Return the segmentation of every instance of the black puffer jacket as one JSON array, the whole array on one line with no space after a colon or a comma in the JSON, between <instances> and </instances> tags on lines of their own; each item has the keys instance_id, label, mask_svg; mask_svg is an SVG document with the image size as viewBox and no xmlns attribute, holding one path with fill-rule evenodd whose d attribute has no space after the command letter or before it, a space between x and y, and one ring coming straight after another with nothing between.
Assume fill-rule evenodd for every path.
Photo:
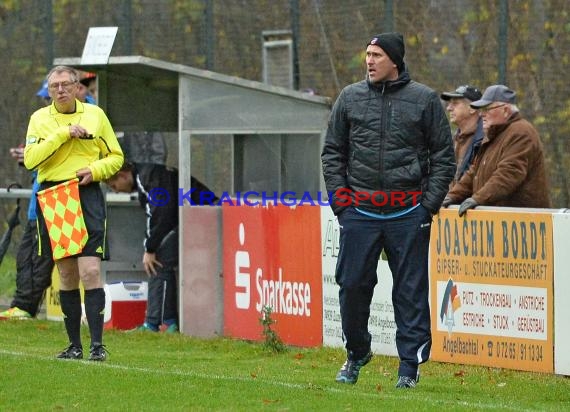
<instances>
[{"instance_id":1,"label":"black puffer jacket","mask_svg":"<svg viewBox=\"0 0 570 412\"><path fill-rule=\"evenodd\" d=\"M346 195L340 200L337 190L342 189L353 191L351 205L380 214L391 213L411 206L418 201L432 213L437 212L447 192L455 171L455 162L450 127L438 95L431 89L419 83L410 80L408 73L404 70L397 80L375 84L370 83L366 80L348 86L343 89L334 106L330 117L322 154L323 172L327 191L334 194L330 204L335 214L339 214L348 201ZM374 197L375 201L365 200L356 205L354 191L362 198L366 193ZM383 196L387 196L388 201L383 204Z\"/></svg>"},{"instance_id":2,"label":"black puffer jacket","mask_svg":"<svg viewBox=\"0 0 570 412\"><path fill-rule=\"evenodd\" d=\"M179 174L177 169L158 164L144 163L134 163L133 177L136 187L140 204L144 208L147 219L147 224L144 244L146 252L154 253L166 235L179 225L178 213L179 205ZM191 195L192 201L198 205L203 203L200 193L205 192L210 196L205 198L215 202L218 198L201 182L191 175L191 189L195 189ZM153 200L149 203L149 197Z\"/></svg>"}]
</instances>

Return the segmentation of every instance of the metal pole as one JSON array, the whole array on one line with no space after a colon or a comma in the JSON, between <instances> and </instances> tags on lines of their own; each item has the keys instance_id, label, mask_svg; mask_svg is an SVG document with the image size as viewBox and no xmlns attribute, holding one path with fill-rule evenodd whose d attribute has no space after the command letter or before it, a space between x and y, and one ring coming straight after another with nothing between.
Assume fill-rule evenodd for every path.
<instances>
[{"instance_id":1,"label":"metal pole","mask_svg":"<svg viewBox=\"0 0 570 412\"><path fill-rule=\"evenodd\" d=\"M508 9L508 0L501 0L500 5L499 17L498 50L498 82L501 84L506 84L507 79L506 78L507 56L508 52L508 18L509 14Z\"/></svg>"},{"instance_id":2,"label":"metal pole","mask_svg":"<svg viewBox=\"0 0 570 412\"><path fill-rule=\"evenodd\" d=\"M123 5L123 22L125 30L123 35L124 43L124 55L133 55L132 26L132 0L124 0Z\"/></svg>"},{"instance_id":3,"label":"metal pole","mask_svg":"<svg viewBox=\"0 0 570 412\"><path fill-rule=\"evenodd\" d=\"M214 27L213 6L214 0L205 0L205 11L204 34L204 41L203 39L206 68L208 70L214 70Z\"/></svg>"},{"instance_id":4,"label":"metal pole","mask_svg":"<svg viewBox=\"0 0 570 412\"><path fill-rule=\"evenodd\" d=\"M385 0L383 26L384 27L383 31L386 32L393 32L394 30L394 19L393 0Z\"/></svg>"},{"instance_id":5,"label":"metal pole","mask_svg":"<svg viewBox=\"0 0 570 412\"><path fill-rule=\"evenodd\" d=\"M44 20L45 34L46 66L46 75L53 66L54 54L54 42L53 19L53 0L49 0L44 2L40 0L40 4L43 4L44 10Z\"/></svg>"},{"instance_id":6,"label":"metal pole","mask_svg":"<svg viewBox=\"0 0 570 412\"><path fill-rule=\"evenodd\" d=\"M291 22L291 27L293 39L293 89L298 91L299 87L299 79L300 75L299 70L298 42L300 29L299 26L299 0L290 0Z\"/></svg>"}]
</instances>

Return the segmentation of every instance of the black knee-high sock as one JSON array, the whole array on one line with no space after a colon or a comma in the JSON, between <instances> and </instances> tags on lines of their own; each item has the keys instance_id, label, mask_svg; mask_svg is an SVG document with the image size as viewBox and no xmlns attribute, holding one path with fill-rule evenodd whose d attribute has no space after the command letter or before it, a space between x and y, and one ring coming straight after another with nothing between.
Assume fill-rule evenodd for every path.
<instances>
[{"instance_id":1,"label":"black knee-high sock","mask_svg":"<svg viewBox=\"0 0 570 412\"><path fill-rule=\"evenodd\" d=\"M66 291L64 290L60 290L60 303L64 318L64 322L70 343L77 347L82 347L80 330L82 313L81 302L81 298L79 289Z\"/></svg>"},{"instance_id":2,"label":"black knee-high sock","mask_svg":"<svg viewBox=\"0 0 570 412\"><path fill-rule=\"evenodd\" d=\"M85 290L85 310L91 337L91 344L102 344L102 340L104 321L105 295L104 289L98 287L98 289Z\"/></svg>"}]
</instances>

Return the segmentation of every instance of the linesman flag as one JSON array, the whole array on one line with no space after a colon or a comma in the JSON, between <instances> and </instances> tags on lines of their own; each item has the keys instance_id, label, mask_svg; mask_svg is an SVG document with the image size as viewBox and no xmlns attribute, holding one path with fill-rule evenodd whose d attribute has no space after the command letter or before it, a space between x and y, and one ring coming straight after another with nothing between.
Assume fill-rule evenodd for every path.
<instances>
[{"instance_id":1,"label":"linesman flag","mask_svg":"<svg viewBox=\"0 0 570 412\"><path fill-rule=\"evenodd\" d=\"M48 231L52 250L53 259L57 260L80 253L87 242L88 236L84 220L79 195L78 178L59 184L38 192L37 196Z\"/></svg>"}]
</instances>

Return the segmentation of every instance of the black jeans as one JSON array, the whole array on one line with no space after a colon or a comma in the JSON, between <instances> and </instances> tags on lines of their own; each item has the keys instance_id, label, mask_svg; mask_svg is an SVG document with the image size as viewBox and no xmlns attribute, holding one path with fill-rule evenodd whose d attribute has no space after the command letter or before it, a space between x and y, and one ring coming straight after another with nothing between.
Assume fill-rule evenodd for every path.
<instances>
[{"instance_id":1,"label":"black jeans","mask_svg":"<svg viewBox=\"0 0 570 412\"><path fill-rule=\"evenodd\" d=\"M340 228L340 247L336 271L336 280L340 287L339 295L340 309L343 333L349 358L360 359L371 349L371 336L368 330L370 307L374 289L378 281L376 270L381 251L385 249L393 278L392 298L397 329L396 336L396 344L400 360L399 375L415 377L419 364L428 360L431 347L431 329L430 320L428 264L431 217L430 212L421 205L406 215L389 219L378 219L361 214L353 208L348 208L338 217Z\"/></svg>"},{"instance_id":2,"label":"black jeans","mask_svg":"<svg viewBox=\"0 0 570 412\"><path fill-rule=\"evenodd\" d=\"M50 254L38 255L38 239L37 224L36 220L28 220L17 251L16 262L17 275L16 273L16 289L13 300L10 306L19 308L28 312L33 316L36 316L45 291L51 284L51 279L54 263Z\"/></svg>"},{"instance_id":3,"label":"black jeans","mask_svg":"<svg viewBox=\"0 0 570 412\"><path fill-rule=\"evenodd\" d=\"M146 316L146 322L153 325L157 326L161 324L165 321L173 321L178 323L178 289L175 269L178 265L178 227L167 234L161 243L156 253L157 260L164 266L157 268L157 274L149 278L148 285L148 292Z\"/></svg>"}]
</instances>

